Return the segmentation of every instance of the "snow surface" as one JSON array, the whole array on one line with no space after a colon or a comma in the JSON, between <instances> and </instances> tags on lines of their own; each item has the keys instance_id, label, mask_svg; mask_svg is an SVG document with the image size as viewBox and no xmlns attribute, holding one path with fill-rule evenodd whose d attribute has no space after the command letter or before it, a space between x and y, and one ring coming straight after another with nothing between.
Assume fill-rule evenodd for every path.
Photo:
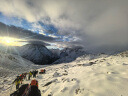
<instances>
[{"instance_id":1,"label":"snow surface","mask_svg":"<svg viewBox=\"0 0 128 96\"><path fill-rule=\"evenodd\" d=\"M6 74L9 75L11 73L22 73L20 72L31 70L33 68L37 68L35 67L39 68L38 65L36 65L33 63L21 57L21 56L9 54L8 53L4 53L0 52L0 75L1 77L3 73L3 76L6 76Z\"/></svg>"},{"instance_id":2,"label":"snow surface","mask_svg":"<svg viewBox=\"0 0 128 96\"><path fill-rule=\"evenodd\" d=\"M8 88L9 90L11 84L17 75L18 75L24 72L29 72L31 70L36 69L41 67L38 65L33 65L35 64L17 55L14 55L3 52L0 52L0 92L2 94L1 92L4 91L8 91ZM10 96L8 95L2 95L5 96Z\"/></svg>"},{"instance_id":3,"label":"snow surface","mask_svg":"<svg viewBox=\"0 0 128 96\"><path fill-rule=\"evenodd\" d=\"M46 69L46 74L38 74L38 77L36 78L39 82L39 88L41 92L42 96L128 96L128 71L128 60L127 53L125 56L123 52L123 55L121 54L116 55L107 57L103 57L95 59L88 59L85 57L81 58L82 60L80 63L80 57L78 61L76 60L70 63L66 63L55 65L48 66L44 66L42 67ZM15 90L15 86L14 86L8 90L2 90L1 92L1 96L7 96ZM24 83L30 83L30 81L24 81ZM9 77L8 79L14 80L13 78ZM6 81L5 78L2 82ZM8 85L8 87L10 86L12 85Z\"/></svg>"}]
</instances>

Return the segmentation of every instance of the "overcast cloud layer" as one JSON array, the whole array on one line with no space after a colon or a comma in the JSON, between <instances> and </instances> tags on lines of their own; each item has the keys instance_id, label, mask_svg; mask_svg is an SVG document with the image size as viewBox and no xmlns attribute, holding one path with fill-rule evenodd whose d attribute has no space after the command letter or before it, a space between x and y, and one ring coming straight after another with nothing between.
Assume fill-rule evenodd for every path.
<instances>
[{"instance_id":1,"label":"overcast cloud layer","mask_svg":"<svg viewBox=\"0 0 128 96\"><path fill-rule=\"evenodd\" d=\"M0 12L7 16L11 16L16 17L27 20L29 22L37 23L39 21L44 23L45 24L51 24L55 26L58 30L57 34L65 36L65 38L70 36L70 42L61 42L61 47L62 45L67 46L75 46L80 45L85 47L85 49L90 50L107 50L108 47L112 50L123 49L127 48L128 44L128 5L128 0L1 0L0 5ZM60 45L60 41L59 43L55 42L59 47Z\"/></svg>"}]
</instances>

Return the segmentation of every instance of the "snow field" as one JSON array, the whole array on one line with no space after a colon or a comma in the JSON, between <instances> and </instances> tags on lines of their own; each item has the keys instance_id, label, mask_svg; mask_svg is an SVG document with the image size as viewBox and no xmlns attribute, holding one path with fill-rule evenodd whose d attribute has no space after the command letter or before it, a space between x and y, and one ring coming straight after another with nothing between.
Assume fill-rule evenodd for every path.
<instances>
[{"instance_id":1,"label":"snow field","mask_svg":"<svg viewBox=\"0 0 128 96\"><path fill-rule=\"evenodd\" d=\"M128 57L124 57L120 56L116 55L118 56L103 57L91 60L86 58L80 58L83 60L76 60L70 63L66 63L55 65L45 66L43 66L41 67L46 69L46 74L38 74L38 77L36 78L39 82L39 87L42 96L128 96L128 72ZM1 95L2 96L9 96L10 90L5 91L3 90L2 89L1 94L2 92L6 93ZM12 81L15 79L12 77L7 78L11 80L8 81ZM13 85L12 92L15 90L15 85L14 87ZM24 83L30 83L30 81L24 81ZM6 86L9 87L10 85Z\"/></svg>"},{"instance_id":2,"label":"snow field","mask_svg":"<svg viewBox=\"0 0 128 96\"><path fill-rule=\"evenodd\" d=\"M39 81L40 86L39 87L43 96L49 96L47 95L56 96L127 96L128 94L128 85L127 87L128 81L128 58L122 58L118 56L111 56L107 58L102 58L96 59L89 61L85 61L82 63L81 61L81 64L75 64L75 61L71 63L64 64L51 66L46 68L47 72L46 74L43 74L41 79L38 79ZM88 62L95 62L95 64L89 66L90 63ZM48 83L50 83L46 86L43 86Z\"/></svg>"}]
</instances>

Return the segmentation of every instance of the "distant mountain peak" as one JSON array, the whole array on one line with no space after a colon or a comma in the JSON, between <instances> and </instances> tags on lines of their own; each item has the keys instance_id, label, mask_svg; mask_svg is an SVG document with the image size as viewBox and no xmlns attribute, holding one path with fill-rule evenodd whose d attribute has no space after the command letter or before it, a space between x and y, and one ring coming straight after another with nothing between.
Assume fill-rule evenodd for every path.
<instances>
[{"instance_id":1,"label":"distant mountain peak","mask_svg":"<svg viewBox=\"0 0 128 96\"><path fill-rule=\"evenodd\" d=\"M52 56L52 52L43 45L41 44L27 44L25 45L20 48L19 47L19 52L21 56L35 63L36 64L47 64L51 63Z\"/></svg>"}]
</instances>

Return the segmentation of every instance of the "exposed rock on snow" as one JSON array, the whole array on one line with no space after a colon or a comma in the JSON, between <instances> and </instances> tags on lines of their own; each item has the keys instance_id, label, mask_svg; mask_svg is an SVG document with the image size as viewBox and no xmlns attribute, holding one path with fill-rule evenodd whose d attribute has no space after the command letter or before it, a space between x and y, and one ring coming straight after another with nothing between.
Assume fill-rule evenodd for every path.
<instances>
[{"instance_id":1,"label":"exposed rock on snow","mask_svg":"<svg viewBox=\"0 0 128 96\"><path fill-rule=\"evenodd\" d=\"M123 52L116 55L119 55L117 56L128 57L128 51Z\"/></svg>"}]
</instances>

